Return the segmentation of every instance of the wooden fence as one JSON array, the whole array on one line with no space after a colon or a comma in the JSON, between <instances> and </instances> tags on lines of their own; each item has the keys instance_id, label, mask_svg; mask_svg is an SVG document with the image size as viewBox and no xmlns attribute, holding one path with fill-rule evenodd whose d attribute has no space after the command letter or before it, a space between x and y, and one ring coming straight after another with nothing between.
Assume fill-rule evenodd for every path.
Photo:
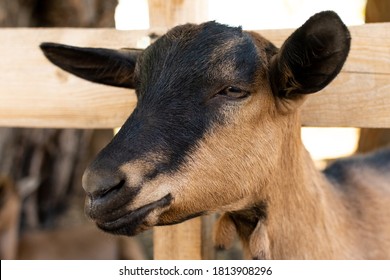
<instances>
[{"instance_id":1,"label":"wooden fence","mask_svg":"<svg viewBox=\"0 0 390 280\"><path fill-rule=\"evenodd\" d=\"M41 42L48 41L82 46L115 48L126 47L136 47L138 42L152 31L161 34L165 30L131 31L119 31L108 29L67 29L0 29L0 37L2 41L0 45L0 126L19 127L82 128L111 128L120 126L131 112L136 104L136 99L133 91L93 84L68 74L49 63L42 54L38 46ZM310 126L361 127L390 127L390 24L369 24L350 28L352 36L352 49L345 66L339 76L322 92L311 96L304 106L303 115L303 125ZM155 229L155 259L195 259L208 258L209 236L210 232L207 218L197 218L176 226ZM279 46L293 30L268 30L259 32Z\"/></svg>"},{"instance_id":2,"label":"wooden fence","mask_svg":"<svg viewBox=\"0 0 390 280\"><path fill-rule=\"evenodd\" d=\"M89 83L66 73L50 64L43 56L38 47L41 42L48 41L84 46L116 48L125 47L135 47L140 40L148 35L151 31L119 31L107 29L0 29L0 38L3 38L0 48L1 59L0 64L0 126L102 128L117 127L123 123L136 104L136 97L131 91ZM350 28L352 35L352 45L350 55L340 75L321 93L312 95L304 106L303 125L311 126L389 127L390 87L390 24L368 24ZM292 30L267 30L259 32L280 46ZM163 30L153 30L161 34Z\"/></svg>"}]
</instances>

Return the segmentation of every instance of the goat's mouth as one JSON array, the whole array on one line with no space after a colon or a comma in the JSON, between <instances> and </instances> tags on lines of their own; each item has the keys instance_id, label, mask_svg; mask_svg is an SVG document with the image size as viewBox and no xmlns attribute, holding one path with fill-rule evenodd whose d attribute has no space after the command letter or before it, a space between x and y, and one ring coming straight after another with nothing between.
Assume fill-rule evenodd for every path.
<instances>
[{"instance_id":1,"label":"goat's mouth","mask_svg":"<svg viewBox=\"0 0 390 280\"><path fill-rule=\"evenodd\" d=\"M167 194L162 198L156 201L143 206L137 209L129 211L122 211L118 212L118 215L113 215L109 217L101 218L97 217L93 217L97 227L106 232L119 235L124 235L131 236L135 235L152 227L158 223L158 218L161 213L167 210L173 199L171 194Z\"/></svg>"}]
</instances>

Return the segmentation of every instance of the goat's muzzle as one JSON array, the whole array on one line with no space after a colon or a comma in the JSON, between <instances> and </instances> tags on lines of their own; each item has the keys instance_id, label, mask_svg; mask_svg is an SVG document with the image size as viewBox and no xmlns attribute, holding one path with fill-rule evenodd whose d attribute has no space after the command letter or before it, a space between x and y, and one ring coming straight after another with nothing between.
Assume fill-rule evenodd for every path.
<instances>
[{"instance_id":1,"label":"goat's muzzle","mask_svg":"<svg viewBox=\"0 0 390 280\"><path fill-rule=\"evenodd\" d=\"M94 171L88 168L83 176L83 187L87 195L85 205L85 214L92 219L100 229L110 233L124 235L135 235L155 225L158 221L158 217L172 201L172 195L168 194L158 200L134 209L132 207L132 203L140 192L142 185L136 186L129 186L124 176L114 172Z\"/></svg>"}]
</instances>

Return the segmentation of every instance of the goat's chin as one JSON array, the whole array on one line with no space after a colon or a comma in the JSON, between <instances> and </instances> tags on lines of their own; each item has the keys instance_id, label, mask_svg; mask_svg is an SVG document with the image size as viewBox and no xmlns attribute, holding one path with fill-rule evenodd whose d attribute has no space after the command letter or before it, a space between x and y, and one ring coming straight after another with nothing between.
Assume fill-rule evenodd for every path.
<instances>
[{"instance_id":1,"label":"goat's chin","mask_svg":"<svg viewBox=\"0 0 390 280\"><path fill-rule=\"evenodd\" d=\"M175 211L171 211L171 209L169 209L169 210L162 213L159 217L158 223L155 225L160 226L164 226L178 224L196 217L201 216L206 214L208 213L204 211L190 214L179 214Z\"/></svg>"},{"instance_id":2,"label":"goat's chin","mask_svg":"<svg viewBox=\"0 0 390 280\"><path fill-rule=\"evenodd\" d=\"M161 214L168 209L172 201L172 196L169 194L154 202L150 203L135 210L130 211L118 217L107 220L103 219L95 218L94 220L98 228L104 231L112 234L123 235L131 236L136 235L158 224L159 218Z\"/></svg>"}]
</instances>

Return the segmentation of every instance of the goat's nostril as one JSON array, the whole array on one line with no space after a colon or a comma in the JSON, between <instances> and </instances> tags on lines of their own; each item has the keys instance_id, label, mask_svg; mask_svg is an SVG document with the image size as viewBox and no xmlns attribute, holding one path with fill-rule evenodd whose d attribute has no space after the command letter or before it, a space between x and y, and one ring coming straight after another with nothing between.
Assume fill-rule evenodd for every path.
<instances>
[{"instance_id":1,"label":"goat's nostril","mask_svg":"<svg viewBox=\"0 0 390 280\"><path fill-rule=\"evenodd\" d=\"M108 194L121 189L124 185L125 184L125 180L121 180L118 184L114 185L109 187L109 186L102 190L100 193L99 193L94 194L100 197L103 197L107 195Z\"/></svg>"},{"instance_id":2,"label":"goat's nostril","mask_svg":"<svg viewBox=\"0 0 390 280\"><path fill-rule=\"evenodd\" d=\"M97 198L99 197L103 197L114 191L116 191L120 189L124 186L126 181L122 178L118 176L114 173L98 172L94 172L87 169L83 176L82 180L82 184L84 189L88 196Z\"/></svg>"}]
</instances>

